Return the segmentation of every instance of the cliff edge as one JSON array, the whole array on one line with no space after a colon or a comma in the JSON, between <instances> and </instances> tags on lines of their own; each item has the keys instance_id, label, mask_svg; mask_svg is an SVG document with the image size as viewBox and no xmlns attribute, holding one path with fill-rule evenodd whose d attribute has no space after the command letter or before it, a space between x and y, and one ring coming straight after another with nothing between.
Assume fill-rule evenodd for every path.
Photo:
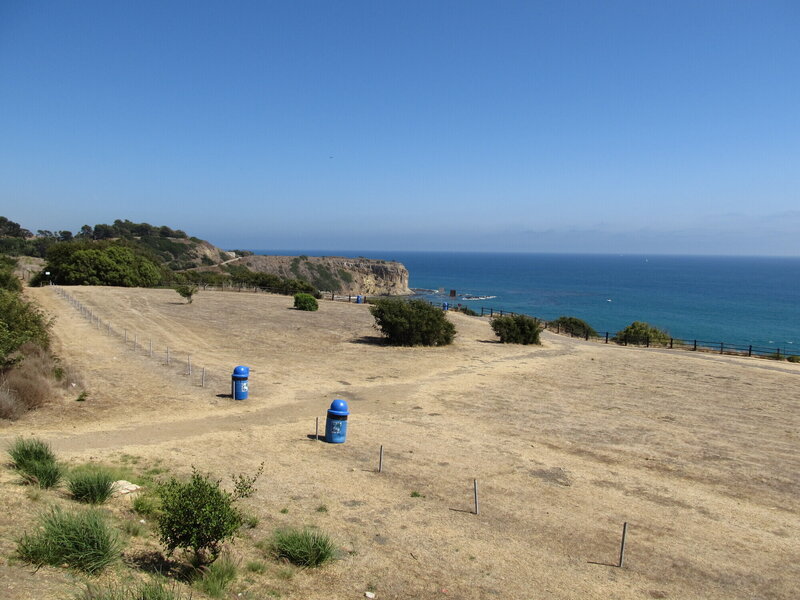
<instances>
[{"instance_id":1,"label":"cliff edge","mask_svg":"<svg viewBox=\"0 0 800 600\"><path fill-rule=\"evenodd\" d=\"M383 295L404 295L412 293L408 286L409 274L404 265L398 262L363 258L290 256L276 256L252 255L239 258L233 264L245 266L254 271L276 275L287 278L301 279L309 282L320 290L344 294Z\"/></svg>"}]
</instances>

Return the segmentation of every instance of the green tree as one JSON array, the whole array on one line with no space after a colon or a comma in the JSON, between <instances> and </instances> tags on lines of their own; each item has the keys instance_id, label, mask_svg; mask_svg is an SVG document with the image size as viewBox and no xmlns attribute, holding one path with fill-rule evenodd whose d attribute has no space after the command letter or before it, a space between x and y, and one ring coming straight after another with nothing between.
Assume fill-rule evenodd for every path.
<instances>
[{"instance_id":1,"label":"green tree","mask_svg":"<svg viewBox=\"0 0 800 600\"><path fill-rule=\"evenodd\" d=\"M455 335L455 327L446 317L444 312L423 300L414 300L408 301L396 298L378 299L369 309L376 322L375 326L382 332L390 344L401 346L439 346L451 344Z\"/></svg>"},{"instance_id":2,"label":"green tree","mask_svg":"<svg viewBox=\"0 0 800 600\"><path fill-rule=\"evenodd\" d=\"M93 242L83 241L56 243L47 252L47 266L45 270L50 270L53 283L72 285L109 285L129 287L150 287L156 285L162 279L162 271L152 260L130 247L111 242Z\"/></svg>"}]
</instances>

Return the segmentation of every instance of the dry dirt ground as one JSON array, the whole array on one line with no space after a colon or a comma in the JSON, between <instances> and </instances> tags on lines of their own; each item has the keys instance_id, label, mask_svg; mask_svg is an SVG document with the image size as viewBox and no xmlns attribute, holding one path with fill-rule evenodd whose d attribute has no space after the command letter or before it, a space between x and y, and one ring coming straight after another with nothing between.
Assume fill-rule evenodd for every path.
<instances>
[{"instance_id":1,"label":"dry dirt ground","mask_svg":"<svg viewBox=\"0 0 800 600\"><path fill-rule=\"evenodd\" d=\"M790 599L800 597L800 455L800 364L598 344L545 334L542 347L500 345L485 319L449 314L459 331L455 344L445 348L394 348L380 344L367 306L322 302L317 313L294 311L289 297L229 292L200 292L188 306L171 290L65 287L102 320L92 325L50 287L29 292L53 316L57 352L83 375L90 397L82 403L67 395L61 403L1 427L0 445L21 434L44 437L66 460L159 464L177 474L189 473L192 464L228 482L230 473L252 472L265 460L265 472L246 508L261 521L229 547L240 560L267 559L251 544L283 525L315 525L332 534L341 550L340 559L319 570L290 570L272 563L266 573L239 578L231 591L243 598L356 599L373 590L378 598L554 598ZM9 560L16 535L29 526L38 508L6 468L0 482L4 510L0 520L0 596L10 599L63 598L79 578L54 568L34 569ZM351 411L347 443L335 445L312 440L316 416L323 427L326 407L337 396L348 400ZM227 398L233 366L251 366L250 399L239 403ZM622 523L629 522L625 566L616 567ZM479 482L480 515L473 514L473 478ZM377 474L379 446L385 446L384 473ZM199 387L203 367L208 386Z\"/></svg>"}]
</instances>

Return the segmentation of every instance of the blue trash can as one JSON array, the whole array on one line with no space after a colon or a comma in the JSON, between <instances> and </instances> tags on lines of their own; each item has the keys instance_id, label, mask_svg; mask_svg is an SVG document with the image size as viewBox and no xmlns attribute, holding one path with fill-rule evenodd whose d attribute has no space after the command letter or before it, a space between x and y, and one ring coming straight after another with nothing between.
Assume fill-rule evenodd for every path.
<instances>
[{"instance_id":1,"label":"blue trash can","mask_svg":"<svg viewBox=\"0 0 800 600\"><path fill-rule=\"evenodd\" d=\"M249 388L248 382L249 374L249 367L243 366L238 366L234 368L232 376L232 397L236 400L247 400Z\"/></svg>"},{"instance_id":2,"label":"blue trash can","mask_svg":"<svg viewBox=\"0 0 800 600\"><path fill-rule=\"evenodd\" d=\"M358 304L362 304L363 302L362 295L357 295L356 303Z\"/></svg>"},{"instance_id":3,"label":"blue trash can","mask_svg":"<svg viewBox=\"0 0 800 600\"><path fill-rule=\"evenodd\" d=\"M347 424L349 410L347 402L341 399L335 399L328 410L325 431L325 441L331 443L342 443L346 442Z\"/></svg>"},{"instance_id":4,"label":"blue trash can","mask_svg":"<svg viewBox=\"0 0 800 600\"><path fill-rule=\"evenodd\" d=\"M444 311L448 311L449 307L449 306L448 302L444 302L442 305L442 308Z\"/></svg>"}]
</instances>

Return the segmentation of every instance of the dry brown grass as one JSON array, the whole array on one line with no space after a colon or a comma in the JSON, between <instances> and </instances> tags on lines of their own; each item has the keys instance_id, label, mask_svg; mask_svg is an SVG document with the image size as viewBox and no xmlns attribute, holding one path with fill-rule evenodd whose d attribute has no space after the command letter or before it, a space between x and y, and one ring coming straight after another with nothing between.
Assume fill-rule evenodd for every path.
<instances>
[{"instance_id":1,"label":"dry brown grass","mask_svg":"<svg viewBox=\"0 0 800 600\"><path fill-rule=\"evenodd\" d=\"M374 590L380 598L546 598L795 599L800 570L796 562L796 533L800 528L800 366L791 363L599 345L543 333L543 347L499 345L485 320L452 314L460 335L446 348L393 348L377 344L367 307L323 302L314 314L291 310L291 298L232 293L204 293L188 306L170 290L70 289L102 317L162 349L166 343L217 375L206 389L163 360L92 327L49 289L34 290L43 305L58 317L54 329L58 354L79 368L94 393L87 402L66 401L29 413L3 436L36 432L70 460L127 460L146 467L160 460L174 473L190 473L192 464L225 480L230 473L254 472L265 458L268 464L258 492L244 504L259 522L231 547L241 561L267 561L266 571L234 584L243 597L350 598ZM313 525L331 534L341 549L341 558L318 571L289 571L253 546L280 527ZM334 446L307 439L335 396L350 401L348 443ZM0 501L11 508L0 517L0 552L29 513L12 481L0 475ZM232 367L239 364L251 365L251 398L238 404L226 398ZM159 549L142 536L133 539L129 563L152 564ZM630 522L626 568L603 566L615 564L622 521ZM480 481L481 515L470 514L472 478ZM22 569L7 567L3 575L13 584L30 583ZM380 444L385 446L384 473L375 474ZM67 586L57 594L39 593L40 598L69 597ZM55 581L56 571L38 573L41 581ZM9 600L33 597L12 591Z\"/></svg>"}]
</instances>

